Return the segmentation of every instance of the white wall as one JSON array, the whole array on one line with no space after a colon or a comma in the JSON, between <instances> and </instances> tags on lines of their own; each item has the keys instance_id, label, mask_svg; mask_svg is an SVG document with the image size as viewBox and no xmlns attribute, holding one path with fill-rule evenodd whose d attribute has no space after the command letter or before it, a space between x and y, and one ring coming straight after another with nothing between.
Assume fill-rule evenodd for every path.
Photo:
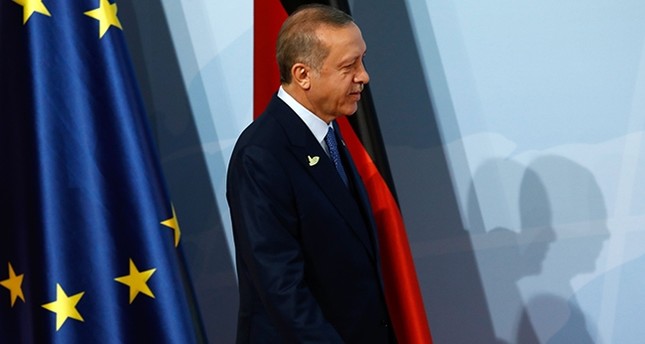
<instances>
[{"instance_id":1,"label":"white wall","mask_svg":"<svg viewBox=\"0 0 645 344\"><path fill-rule=\"evenodd\" d=\"M645 298L637 286L645 284L645 275L636 272L645 269L645 185L641 176L645 168L643 132L645 119L645 3L641 1L502 1L407 0L434 103L459 200L462 217L472 237L496 335L512 344L528 338L533 330L541 343L582 343L586 337L596 343L640 343L645 337L645 328L640 324L637 312L645 306Z\"/></svg>"}]
</instances>

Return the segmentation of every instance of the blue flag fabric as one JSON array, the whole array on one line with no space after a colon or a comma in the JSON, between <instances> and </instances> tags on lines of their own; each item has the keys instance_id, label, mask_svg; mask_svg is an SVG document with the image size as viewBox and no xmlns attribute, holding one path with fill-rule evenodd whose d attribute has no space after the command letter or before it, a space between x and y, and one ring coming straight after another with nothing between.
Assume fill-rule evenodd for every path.
<instances>
[{"instance_id":1,"label":"blue flag fabric","mask_svg":"<svg viewBox=\"0 0 645 344\"><path fill-rule=\"evenodd\" d=\"M167 194L126 47L116 3L103 0L1 0L0 5L0 343L194 343L203 340L179 248L180 231L174 211Z\"/></svg>"}]
</instances>

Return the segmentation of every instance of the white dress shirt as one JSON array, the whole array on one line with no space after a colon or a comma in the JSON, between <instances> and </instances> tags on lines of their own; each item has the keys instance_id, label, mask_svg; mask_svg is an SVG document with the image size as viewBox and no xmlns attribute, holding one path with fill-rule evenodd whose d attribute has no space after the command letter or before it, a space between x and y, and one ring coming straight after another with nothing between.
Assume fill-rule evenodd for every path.
<instances>
[{"instance_id":1,"label":"white dress shirt","mask_svg":"<svg viewBox=\"0 0 645 344\"><path fill-rule=\"evenodd\" d=\"M328 155L329 153L325 140L329 127L333 127L332 125L325 122L302 105L284 90L282 86L280 86L277 95L283 101L296 113L309 129Z\"/></svg>"}]
</instances>

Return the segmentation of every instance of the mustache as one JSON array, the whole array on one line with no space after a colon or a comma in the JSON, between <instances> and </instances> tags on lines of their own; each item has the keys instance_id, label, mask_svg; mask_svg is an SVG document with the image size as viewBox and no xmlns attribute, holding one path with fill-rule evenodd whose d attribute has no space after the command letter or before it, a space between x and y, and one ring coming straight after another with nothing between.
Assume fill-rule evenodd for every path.
<instances>
[{"instance_id":1,"label":"mustache","mask_svg":"<svg viewBox=\"0 0 645 344\"><path fill-rule=\"evenodd\" d=\"M360 83L362 84L359 84L357 89L353 90L352 94L353 93L358 93L362 92L364 88L364 84Z\"/></svg>"}]
</instances>

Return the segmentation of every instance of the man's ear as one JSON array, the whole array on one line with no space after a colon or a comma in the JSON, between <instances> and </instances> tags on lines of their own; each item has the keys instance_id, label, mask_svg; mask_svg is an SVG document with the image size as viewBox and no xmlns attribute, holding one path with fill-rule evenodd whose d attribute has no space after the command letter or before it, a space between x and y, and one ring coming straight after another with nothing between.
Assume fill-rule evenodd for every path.
<instances>
[{"instance_id":1,"label":"man's ear","mask_svg":"<svg viewBox=\"0 0 645 344\"><path fill-rule=\"evenodd\" d=\"M292 66L291 71L292 77L292 81L299 86L302 90L308 90L311 86L310 74L311 72L310 68L306 65L302 63L297 63Z\"/></svg>"}]
</instances>

